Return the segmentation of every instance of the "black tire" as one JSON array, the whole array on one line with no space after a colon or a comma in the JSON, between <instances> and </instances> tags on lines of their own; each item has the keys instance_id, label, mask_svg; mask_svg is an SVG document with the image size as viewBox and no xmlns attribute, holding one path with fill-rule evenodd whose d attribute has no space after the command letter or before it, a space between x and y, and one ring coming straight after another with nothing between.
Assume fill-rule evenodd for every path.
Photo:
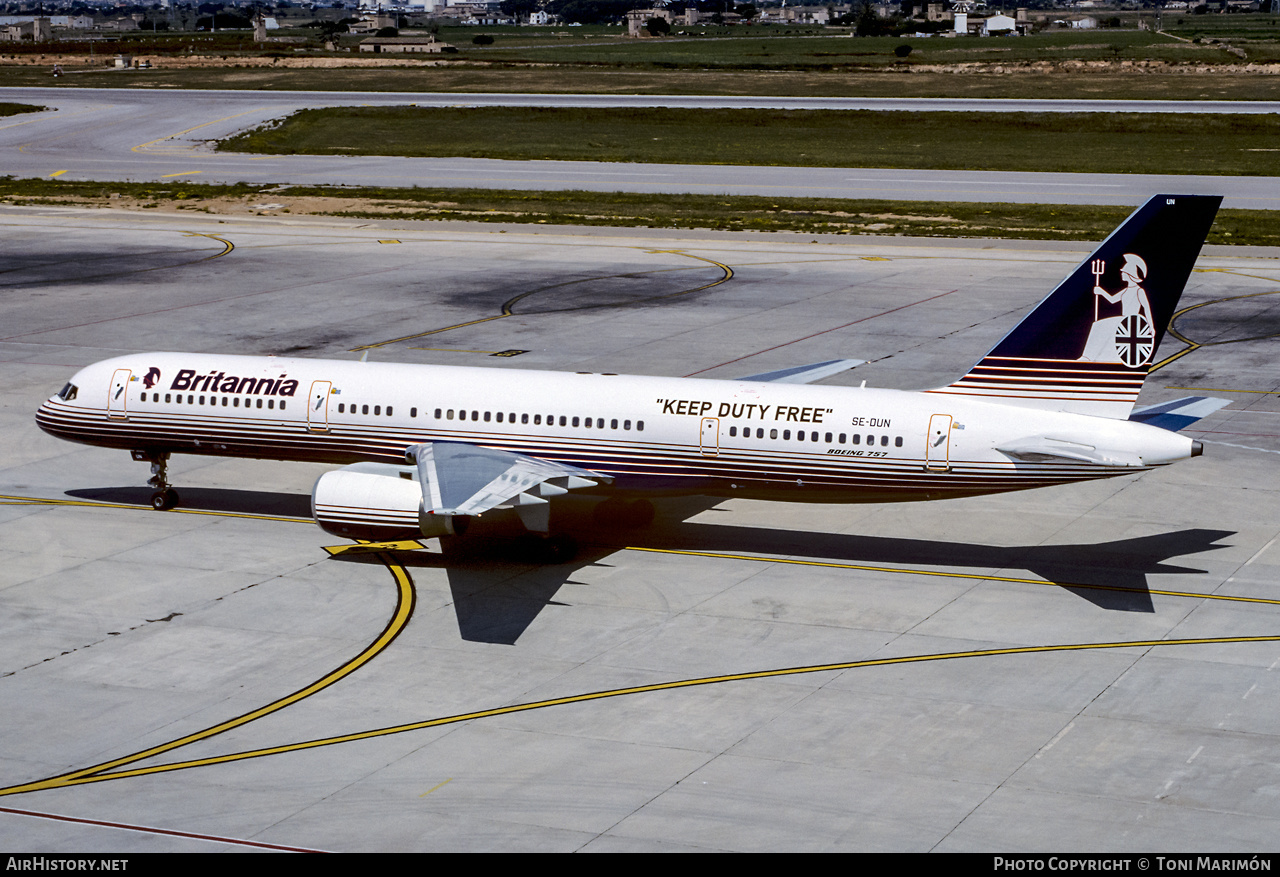
<instances>
[{"instance_id":1,"label":"black tire","mask_svg":"<svg viewBox=\"0 0 1280 877\"><path fill-rule=\"evenodd\" d=\"M155 491L151 496L151 503L154 509L158 511L163 511L168 510L177 505L179 496L176 491L170 488L170 489Z\"/></svg>"}]
</instances>

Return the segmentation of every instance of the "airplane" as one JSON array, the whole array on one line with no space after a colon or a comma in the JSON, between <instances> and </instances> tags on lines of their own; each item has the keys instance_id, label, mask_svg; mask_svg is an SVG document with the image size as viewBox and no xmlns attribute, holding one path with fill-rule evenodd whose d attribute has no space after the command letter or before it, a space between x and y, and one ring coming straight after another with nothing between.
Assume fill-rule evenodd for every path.
<instances>
[{"instance_id":1,"label":"airplane","mask_svg":"<svg viewBox=\"0 0 1280 877\"><path fill-rule=\"evenodd\" d=\"M460 536L475 519L503 510L514 513L548 562L566 560L577 550L570 537L550 533L550 501L573 491L598 497L597 521L618 527L646 525L654 516L649 496L680 495L830 503L923 501L1026 489L1138 473L1202 454L1202 445L1177 431L1228 403L1196 396L1135 410L1134 404L1222 199L1218 196L1158 195L1139 208L969 371L948 385L917 392L813 384L863 361L835 360L728 380L163 352L119 356L82 369L35 414L39 428L63 440L131 451L135 460L151 463L152 506L161 511L179 504L167 477L167 460L175 453L330 463L342 466L319 477L312 494L313 517L326 532L360 541Z\"/></svg>"}]
</instances>

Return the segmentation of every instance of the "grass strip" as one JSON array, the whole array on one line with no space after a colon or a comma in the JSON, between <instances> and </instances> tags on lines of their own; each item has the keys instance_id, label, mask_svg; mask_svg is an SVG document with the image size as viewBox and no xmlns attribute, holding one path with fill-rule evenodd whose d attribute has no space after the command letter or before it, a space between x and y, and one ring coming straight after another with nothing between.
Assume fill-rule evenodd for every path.
<instances>
[{"instance_id":1,"label":"grass strip","mask_svg":"<svg viewBox=\"0 0 1280 877\"><path fill-rule=\"evenodd\" d=\"M1280 176L1280 115L1115 113L1015 113L633 108L552 108L526 107L434 108L410 107L313 108L222 142L221 150L262 154L321 154L467 157L515 160L553 160L785 166L914 168L921 169L1248 175Z\"/></svg>"},{"instance_id":2,"label":"grass strip","mask_svg":"<svg viewBox=\"0 0 1280 877\"><path fill-rule=\"evenodd\" d=\"M897 201L862 199L811 199L732 196L430 188L371 188L101 182L0 177L0 202L14 204L185 210L235 216L294 214L394 220L446 220L500 223L845 234L871 234L931 237L1087 241L1100 241L1132 211L1127 207ZM1280 247L1280 226L1271 210L1221 210L1208 238L1209 243ZM280 206L267 210L258 207L264 200Z\"/></svg>"},{"instance_id":3,"label":"grass strip","mask_svg":"<svg viewBox=\"0 0 1280 877\"><path fill-rule=\"evenodd\" d=\"M9 102L0 102L0 117L43 111L44 107L32 105Z\"/></svg>"}]
</instances>

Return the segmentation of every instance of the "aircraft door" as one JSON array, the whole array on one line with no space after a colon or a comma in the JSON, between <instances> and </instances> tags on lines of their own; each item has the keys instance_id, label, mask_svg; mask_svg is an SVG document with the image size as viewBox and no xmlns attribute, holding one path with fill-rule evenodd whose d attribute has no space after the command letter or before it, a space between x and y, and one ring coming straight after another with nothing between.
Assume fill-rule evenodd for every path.
<instances>
[{"instance_id":1,"label":"aircraft door","mask_svg":"<svg viewBox=\"0 0 1280 877\"><path fill-rule=\"evenodd\" d=\"M719 419L707 417L701 419L701 429L700 444L702 454L708 456L717 456L719 451Z\"/></svg>"},{"instance_id":2,"label":"aircraft door","mask_svg":"<svg viewBox=\"0 0 1280 877\"><path fill-rule=\"evenodd\" d=\"M116 369L112 377L107 404L107 411L108 417L118 419L127 419L127 404L128 386L131 379L131 369Z\"/></svg>"},{"instance_id":3,"label":"aircraft door","mask_svg":"<svg viewBox=\"0 0 1280 877\"><path fill-rule=\"evenodd\" d=\"M926 469L930 471L948 471L950 467L949 454L950 433L953 419L950 415L934 414L930 419L926 445Z\"/></svg>"},{"instance_id":4,"label":"aircraft door","mask_svg":"<svg viewBox=\"0 0 1280 877\"><path fill-rule=\"evenodd\" d=\"M329 428L329 399L332 388L331 382L325 381L313 381L309 399L307 419L309 430L319 432L327 432Z\"/></svg>"}]
</instances>

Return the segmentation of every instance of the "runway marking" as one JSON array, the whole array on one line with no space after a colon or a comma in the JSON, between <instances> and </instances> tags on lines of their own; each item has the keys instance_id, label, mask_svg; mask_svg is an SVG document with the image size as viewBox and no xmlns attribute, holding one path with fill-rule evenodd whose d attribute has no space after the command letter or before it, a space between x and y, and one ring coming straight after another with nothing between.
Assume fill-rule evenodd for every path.
<instances>
[{"instance_id":1,"label":"runway marking","mask_svg":"<svg viewBox=\"0 0 1280 877\"><path fill-rule=\"evenodd\" d=\"M149 505L137 505L96 501L62 499L0 494L0 505L39 505L72 506L137 511L156 511ZM313 523L313 518L305 517L279 516L177 507L167 510L166 514L170 513L238 518L295 523Z\"/></svg>"},{"instance_id":2,"label":"runway marking","mask_svg":"<svg viewBox=\"0 0 1280 877\"><path fill-rule=\"evenodd\" d=\"M1166 388L1171 390L1209 392L1232 393L1239 393L1273 395L1277 394L1276 390L1265 391L1261 390L1230 389L1220 388L1188 387L1175 387L1171 386Z\"/></svg>"},{"instance_id":3,"label":"runway marking","mask_svg":"<svg viewBox=\"0 0 1280 877\"><path fill-rule=\"evenodd\" d=\"M914 302L887 310L825 330L814 333L717 364L689 373L684 377L690 377L753 357L763 353L768 352L863 322L893 313L920 304L926 303L954 293L958 291L954 289L947 292Z\"/></svg>"},{"instance_id":4,"label":"runway marking","mask_svg":"<svg viewBox=\"0 0 1280 877\"><path fill-rule=\"evenodd\" d=\"M227 763L353 742L499 716L620 697L718 684L818 673L956 659L1110 649L1215 644L1280 642L1280 635L1259 636L1216 637L1081 643L1013 647L879 658L765 670L686 679L613 689L510 705L330 737L188 761L155 765L147 768L94 775L70 775L59 785L78 785ZM2 795L52 786L31 783L28 787L0 789Z\"/></svg>"},{"instance_id":5,"label":"runway marking","mask_svg":"<svg viewBox=\"0 0 1280 877\"><path fill-rule=\"evenodd\" d=\"M451 782L452 778L449 778L433 787L426 792L419 796L420 798L425 797L450 782Z\"/></svg>"},{"instance_id":6,"label":"runway marking","mask_svg":"<svg viewBox=\"0 0 1280 877\"><path fill-rule=\"evenodd\" d=\"M161 175L159 179L164 179L185 176L202 174L202 171L189 171L185 172L181 172Z\"/></svg>"},{"instance_id":7,"label":"runway marking","mask_svg":"<svg viewBox=\"0 0 1280 877\"><path fill-rule=\"evenodd\" d=\"M92 826L159 835L176 837L262 849L292 852L327 852L322 850L289 846L214 835L202 834L127 823L89 819L15 808L0 807L0 813Z\"/></svg>"},{"instance_id":8,"label":"runway marking","mask_svg":"<svg viewBox=\"0 0 1280 877\"><path fill-rule=\"evenodd\" d=\"M417 597L411 577L391 552L377 552L397 585L397 605L384 631L359 655L312 684L270 704L204 730L126 756L45 779L0 789L1 796L149 775L294 752L510 714L617 697L725 683L864 668L956 659L1088 650L1210 644L1280 642L1280 635L1208 637L1023 646L867 659L762 670L667 681L514 704L346 734L202 758L129 769L120 769L246 724L298 702L346 677L381 653L408 624ZM1023 583L1061 587L1129 591L1140 589L1051 582L1043 580L972 574L709 552L631 547L635 551L882 572ZM1280 604L1280 600L1156 590L1147 593L1254 603ZM100 503L53 501L60 504L119 508ZM421 542L410 540L398 544L421 547Z\"/></svg>"},{"instance_id":9,"label":"runway marking","mask_svg":"<svg viewBox=\"0 0 1280 877\"><path fill-rule=\"evenodd\" d=\"M1176 322L1179 317L1188 312L1206 306L1241 299L1280 294L1280 289L1263 292L1225 297L1200 303L1183 308L1175 312L1171 318L1167 331L1171 335L1189 346L1188 347L1150 367L1149 374L1175 361L1185 355L1206 346L1215 346L1276 337L1279 333L1273 333L1247 338L1232 339L1214 342L1196 342L1180 333L1176 328ZM1234 274L1241 276L1263 279L1274 282L1274 278L1267 278L1226 269L1196 269L1206 271Z\"/></svg>"},{"instance_id":10,"label":"runway marking","mask_svg":"<svg viewBox=\"0 0 1280 877\"><path fill-rule=\"evenodd\" d=\"M55 178L65 174L69 171L65 170L58 170L53 172L49 175L51 178Z\"/></svg>"},{"instance_id":11,"label":"runway marking","mask_svg":"<svg viewBox=\"0 0 1280 877\"><path fill-rule=\"evenodd\" d=\"M225 238L211 233L183 232L183 236L196 236L208 238L223 244L224 248L221 252L201 259L195 263L206 261L222 257L232 252L235 248L233 243Z\"/></svg>"},{"instance_id":12,"label":"runway marking","mask_svg":"<svg viewBox=\"0 0 1280 877\"><path fill-rule=\"evenodd\" d=\"M514 307L519 302L531 296L551 290L581 283L596 282L608 278L590 277L547 286L521 293L504 302L499 314L480 318L453 325L351 348L350 353L374 349L501 319L515 315ZM697 287L663 295L623 302L557 309L555 312L617 308L649 303L688 295L720 285L733 278L734 274L732 267L712 259L679 250L665 250L645 249L650 254L670 253L709 263L721 269L723 274L719 279ZM610 276L631 277L668 272L693 270L688 267L658 269Z\"/></svg>"},{"instance_id":13,"label":"runway marking","mask_svg":"<svg viewBox=\"0 0 1280 877\"><path fill-rule=\"evenodd\" d=\"M362 667L387 648L406 627L412 615L416 599L416 593L407 571L388 554L382 554L383 562L391 571L397 587L397 602L389 621L382 631L361 653L314 682L269 704L205 729L147 749L84 768L37 781L0 789L0 796L68 786L154 772L155 767L125 772L116 769L210 738L284 709L334 684Z\"/></svg>"},{"instance_id":14,"label":"runway marking","mask_svg":"<svg viewBox=\"0 0 1280 877\"><path fill-rule=\"evenodd\" d=\"M175 138L207 126L237 118L241 116L267 109L266 107L259 107L197 125L178 132L155 139L131 148L132 152L141 152L156 144Z\"/></svg>"},{"instance_id":15,"label":"runway marking","mask_svg":"<svg viewBox=\"0 0 1280 877\"><path fill-rule=\"evenodd\" d=\"M962 573L914 568L873 566L825 561L812 561L776 557L629 546L627 550L655 553L807 566L864 571L1005 582L1072 589L1100 590L1212 600L1280 605L1280 599L1274 599L1201 593L1053 581L1038 579L971 573Z\"/></svg>"}]
</instances>

